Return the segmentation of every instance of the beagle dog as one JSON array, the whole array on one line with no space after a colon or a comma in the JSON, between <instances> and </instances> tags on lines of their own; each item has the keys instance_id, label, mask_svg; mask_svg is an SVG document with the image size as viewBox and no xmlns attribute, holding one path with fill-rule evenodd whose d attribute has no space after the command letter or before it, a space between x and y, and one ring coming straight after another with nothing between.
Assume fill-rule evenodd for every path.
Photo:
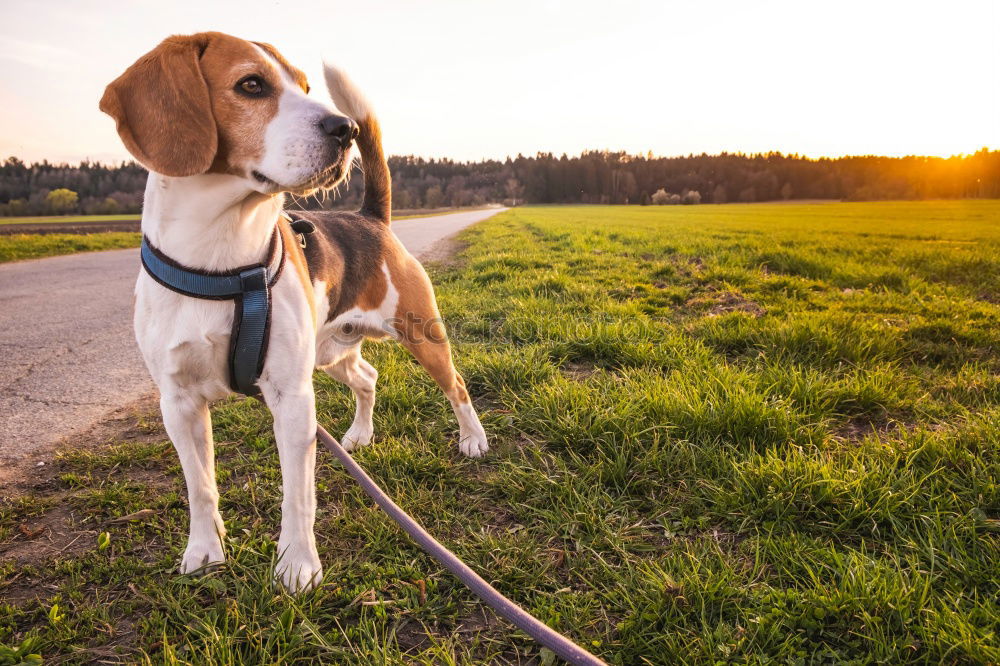
<instances>
[{"instance_id":1,"label":"beagle dog","mask_svg":"<svg viewBox=\"0 0 1000 666\"><path fill-rule=\"evenodd\" d=\"M108 85L99 107L115 120L121 140L132 155L149 170L141 227L148 241L179 264L204 273L224 272L265 261L277 228L286 263L272 287L268 349L256 384L273 417L282 477L282 514L275 579L295 593L318 585L323 574L314 539L316 420L312 374L316 367L352 388L357 412L341 443L349 450L371 442L377 371L359 354L364 338L394 338L410 351L444 391L458 420L461 453L475 457L487 452L487 438L461 377L455 370L431 284L421 264L406 251L390 229L391 180L381 143L380 126L365 98L340 71L327 65L324 76L335 106L311 97L307 78L270 46L215 32L169 37ZM224 524L219 509L209 404L231 394L229 356L234 310L232 303L194 298L172 291L140 269L135 289L134 332L149 372L159 389L163 421L183 466L190 507L190 535L179 569L188 574L223 561ZM364 171L364 197L360 211L295 213L315 226L303 248L283 212L284 193L305 195L340 184L348 174L357 148Z\"/></svg>"}]
</instances>

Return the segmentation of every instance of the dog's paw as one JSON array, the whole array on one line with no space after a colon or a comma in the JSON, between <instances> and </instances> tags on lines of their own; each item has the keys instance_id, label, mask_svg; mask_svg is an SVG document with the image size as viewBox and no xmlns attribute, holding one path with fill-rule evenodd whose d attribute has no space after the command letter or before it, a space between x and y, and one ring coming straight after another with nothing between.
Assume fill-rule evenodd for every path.
<instances>
[{"instance_id":1,"label":"dog's paw","mask_svg":"<svg viewBox=\"0 0 1000 666\"><path fill-rule=\"evenodd\" d=\"M225 559L220 541L216 538L212 540L199 542L189 541L181 561L179 572L185 574L204 573L223 563Z\"/></svg>"},{"instance_id":2,"label":"dog's paw","mask_svg":"<svg viewBox=\"0 0 1000 666\"><path fill-rule=\"evenodd\" d=\"M357 448L368 445L371 441L373 436L373 429L371 426L365 427L353 424L341 439L341 444L346 451L350 452Z\"/></svg>"},{"instance_id":3,"label":"dog's paw","mask_svg":"<svg viewBox=\"0 0 1000 666\"><path fill-rule=\"evenodd\" d=\"M489 447L485 433L481 431L480 432L468 435L462 438L459 444L460 451L466 456L474 458L482 457L489 449Z\"/></svg>"},{"instance_id":4,"label":"dog's paw","mask_svg":"<svg viewBox=\"0 0 1000 666\"><path fill-rule=\"evenodd\" d=\"M291 594L299 594L310 590L321 584L323 575L322 566L315 548L305 545L299 546L293 545L284 549L275 570L275 580Z\"/></svg>"}]
</instances>

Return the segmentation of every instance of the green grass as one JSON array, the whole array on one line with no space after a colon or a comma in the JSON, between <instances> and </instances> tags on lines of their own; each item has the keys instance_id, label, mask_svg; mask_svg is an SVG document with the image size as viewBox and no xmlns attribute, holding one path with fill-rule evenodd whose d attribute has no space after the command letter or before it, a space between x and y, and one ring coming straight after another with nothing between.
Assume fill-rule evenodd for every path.
<instances>
[{"instance_id":1,"label":"green grass","mask_svg":"<svg viewBox=\"0 0 1000 666\"><path fill-rule=\"evenodd\" d=\"M369 344L365 354L380 371L375 442L356 457L399 503L502 591L612 664L745 663L999 663L1000 654L1000 201L820 205L522 208L497 216L464 233L469 245L456 265L433 270L443 315L452 328L456 360L481 411L494 448L481 462L464 459L456 452L454 419L428 377L394 344ZM186 501L178 463L154 421L143 425L154 441L124 441L103 452L66 455L57 465L55 487L1 505L0 541L25 542L18 526L42 524L52 514L68 516L81 539L65 552L1 565L0 643L70 663L119 658L142 663L336 663L411 664L545 663L536 644L497 619L414 545L320 451L318 541L327 576L323 588L295 600L269 587L279 516L279 471L267 411L250 400L232 400L213 410L229 564L203 579L174 574L186 537ZM343 387L317 376L319 418L336 435L347 429L353 401ZM107 520L151 508L153 517L125 524ZM359 598L393 602L366 607Z\"/></svg>"},{"instance_id":2,"label":"green grass","mask_svg":"<svg viewBox=\"0 0 1000 666\"><path fill-rule=\"evenodd\" d=\"M138 247L141 240L141 234L137 232L104 232L92 234L22 234L0 235L0 263L26 259L31 259L82 252Z\"/></svg>"},{"instance_id":3,"label":"green grass","mask_svg":"<svg viewBox=\"0 0 1000 666\"><path fill-rule=\"evenodd\" d=\"M46 216L4 217L0 218L0 225L13 224L54 223L68 224L82 222L96 222L114 220L140 220L140 214L126 213L121 214L103 215L82 215Z\"/></svg>"}]
</instances>

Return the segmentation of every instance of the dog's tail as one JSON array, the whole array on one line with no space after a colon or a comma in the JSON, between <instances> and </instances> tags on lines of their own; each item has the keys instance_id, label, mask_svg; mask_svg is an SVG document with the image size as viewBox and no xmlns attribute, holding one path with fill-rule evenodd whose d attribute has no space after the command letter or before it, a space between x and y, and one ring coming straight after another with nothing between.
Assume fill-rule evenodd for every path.
<instances>
[{"instance_id":1,"label":"dog's tail","mask_svg":"<svg viewBox=\"0 0 1000 666\"><path fill-rule=\"evenodd\" d=\"M361 211L389 224L391 217L391 179L387 162L383 152L380 125L370 105L365 97L340 69L325 62L325 77L330 95L339 110L347 115L359 125L359 135L356 141L360 151L364 176L364 195Z\"/></svg>"}]
</instances>

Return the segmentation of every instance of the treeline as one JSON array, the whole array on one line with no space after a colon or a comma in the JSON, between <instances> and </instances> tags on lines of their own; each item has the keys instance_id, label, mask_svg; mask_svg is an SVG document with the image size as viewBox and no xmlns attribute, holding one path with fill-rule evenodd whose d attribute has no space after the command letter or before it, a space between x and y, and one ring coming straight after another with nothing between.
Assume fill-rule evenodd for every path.
<instances>
[{"instance_id":1,"label":"treeline","mask_svg":"<svg viewBox=\"0 0 1000 666\"><path fill-rule=\"evenodd\" d=\"M894 158L874 156L813 159L781 153L700 155L668 158L593 151L571 157L540 153L535 156L470 162L402 156L388 158L392 172L394 206L399 209L481 205L487 203L576 203L643 204L664 203L664 194L691 203L749 202L796 199L829 199L862 200L982 197L1000 199L1000 151L982 150L974 154L947 158L927 157ZM0 164L0 215L86 214L139 212L146 171L134 162L111 166L86 161L76 166L43 162L29 165L14 157ZM337 196L302 199L291 204L309 208L351 207L359 204L363 191L361 175L355 172L349 187L342 187Z\"/></svg>"},{"instance_id":2,"label":"treeline","mask_svg":"<svg viewBox=\"0 0 1000 666\"><path fill-rule=\"evenodd\" d=\"M74 166L44 162L29 165L14 156L0 164L0 216L38 215L79 213L90 214L106 214L140 212L147 171L136 163L125 163L115 166L84 162Z\"/></svg>"}]
</instances>

